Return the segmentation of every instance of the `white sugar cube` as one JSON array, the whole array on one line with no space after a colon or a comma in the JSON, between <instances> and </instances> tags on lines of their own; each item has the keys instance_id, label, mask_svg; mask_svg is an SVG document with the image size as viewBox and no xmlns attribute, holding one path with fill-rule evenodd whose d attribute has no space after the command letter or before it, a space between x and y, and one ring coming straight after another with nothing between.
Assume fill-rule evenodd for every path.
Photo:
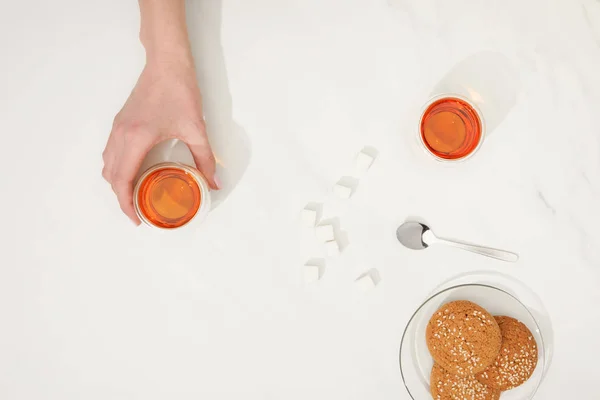
<instances>
[{"instance_id":1,"label":"white sugar cube","mask_svg":"<svg viewBox=\"0 0 600 400\"><path fill-rule=\"evenodd\" d=\"M317 221L317 212L314 210L308 209L306 208L302 210L301 217L304 225L308 227L313 227L316 225Z\"/></svg>"},{"instance_id":2,"label":"white sugar cube","mask_svg":"<svg viewBox=\"0 0 600 400\"><path fill-rule=\"evenodd\" d=\"M326 250L328 256L333 257L339 255L340 251L339 245L337 241L336 240L332 240L325 243Z\"/></svg>"},{"instance_id":3,"label":"white sugar cube","mask_svg":"<svg viewBox=\"0 0 600 400\"><path fill-rule=\"evenodd\" d=\"M359 289L364 292L374 289L378 283L376 276L376 271L372 270L358 277L355 281L356 284Z\"/></svg>"},{"instance_id":4,"label":"white sugar cube","mask_svg":"<svg viewBox=\"0 0 600 400\"><path fill-rule=\"evenodd\" d=\"M360 151L362 152L359 152L356 158L356 168L359 172L363 173L367 172L370 168L374 161L374 158L370 155L364 152L365 151Z\"/></svg>"},{"instance_id":5,"label":"white sugar cube","mask_svg":"<svg viewBox=\"0 0 600 400\"><path fill-rule=\"evenodd\" d=\"M305 283L312 283L318 281L320 278L320 270L319 266L313 265L305 265L304 268L304 279Z\"/></svg>"},{"instance_id":6,"label":"white sugar cube","mask_svg":"<svg viewBox=\"0 0 600 400\"><path fill-rule=\"evenodd\" d=\"M334 186L334 187L333 191L336 196L342 199L347 199L351 197L352 193L352 188L348 187L339 183Z\"/></svg>"},{"instance_id":7,"label":"white sugar cube","mask_svg":"<svg viewBox=\"0 0 600 400\"><path fill-rule=\"evenodd\" d=\"M335 239L334 229L332 225L326 224L328 225L320 225L315 228L315 233L317 237L317 239L321 241L322 242L327 242L331 241Z\"/></svg>"}]
</instances>

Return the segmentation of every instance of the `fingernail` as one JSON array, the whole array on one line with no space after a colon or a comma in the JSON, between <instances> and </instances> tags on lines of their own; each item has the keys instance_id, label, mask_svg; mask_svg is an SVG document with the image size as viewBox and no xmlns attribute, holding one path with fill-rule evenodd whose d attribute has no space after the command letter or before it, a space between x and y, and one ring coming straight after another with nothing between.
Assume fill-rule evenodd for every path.
<instances>
[{"instance_id":1,"label":"fingernail","mask_svg":"<svg viewBox=\"0 0 600 400\"><path fill-rule=\"evenodd\" d=\"M222 184L221 181L218 176L215 175L213 178L214 183L217 189L220 190L222 188Z\"/></svg>"},{"instance_id":2,"label":"fingernail","mask_svg":"<svg viewBox=\"0 0 600 400\"><path fill-rule=\"evenodd\" d=\"M140 222L139 218L135 218L131 216L128 216L130 221L136 226L140 226L141 224L141 220Z\"/></svg>"}]
</instances>

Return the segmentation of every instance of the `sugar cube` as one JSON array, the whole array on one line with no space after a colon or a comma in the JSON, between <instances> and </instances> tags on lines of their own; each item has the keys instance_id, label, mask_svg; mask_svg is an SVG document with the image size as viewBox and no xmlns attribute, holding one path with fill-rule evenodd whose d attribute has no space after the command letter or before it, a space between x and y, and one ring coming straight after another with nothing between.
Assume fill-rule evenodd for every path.
<instances>
[{"instance_id":1,"label":"sugar cube","mask_svg":"<svg viewBox=\"0 0 600 400\"><path fill-rule=\"evenodd\" d=\"M368 171L373 163L374 162L374 158L370 155L364 152L365 151L360 151L362 152L359 152L356 158L356 168L360 173L364 173Z\"/></svg>"},{"instance_id":2,"label":"sugar cube","mask_svg":"<svg viewBox=\"0 0 600 400\"><path fill-rule=\"evenodd\" d=\"M334 187L333 191L336 196L342 199L347 199L351 197L352 193L352 188L344 185L340 183L337 183Z\"/></svg>"},{"instance_id":3,"label":"sugar cube","mask_svg":"<svg viewBox=\"0 0 600 400\"><path fill-rule=\"evenodd\" d=\"M317 221L317 211L305 208L302 210L301 217L304 225L308 227L313 227L316 225Z\"/></svg>"},{"instance_id":4,"label":"sugar cube","mask_svg":"<svg viewBox=\"0 0 600 400\"><path fill-rule=\"evenodd\" d=\"M320 225L315 228L315 233L317 237L317 239L321 241L322 242L327 242L331 241L335 239L335 235L333 226L328 224L324 225Z\"/></svg>"},{"instance_id":5,"label":"sugar cube","mask_svg":"<svg viewBox=\"0 0 600 400\"><path fill-rule=\"evenodd\" d=\"M355 282L357 286L361 291L365 292L373 289L377 286L378 282L377 274L376 270L371 270L363 274L356 279Z\"/></svg>"},{"instance_id":6,"label":"sugar cube","mask_svg":"<svg viewBox=\"0 0 600 400\"><path fill-rule=\"evenodd\" d=\"M339 245L337 241L336 240L332 240L325 243L325 246L327 251L327 255L331 257L339 255L340 251Z\"/></svg>"},{"instance_id":7,"label":"sugar cube","mask_svg":"<svg viewBox=\"0 0 600 400\"><path fill-rule=\"evenodd\" d=\"M319 266L313 265L305 265L304 268L304 281L307 283L312 283L318 281L320 278L320 270Z\"/></svg>"}]
</instances>

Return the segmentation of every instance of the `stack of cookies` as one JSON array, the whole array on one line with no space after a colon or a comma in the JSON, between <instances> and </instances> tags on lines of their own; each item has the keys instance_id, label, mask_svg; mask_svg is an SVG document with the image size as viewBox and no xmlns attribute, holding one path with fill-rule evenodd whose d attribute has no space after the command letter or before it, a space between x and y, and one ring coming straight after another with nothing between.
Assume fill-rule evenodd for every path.
<instances>
[{"instance_id":1,"label":"stack of cookies","mask_svg":"<svg viewBox=\"0 0 600 400\"><path fill-rule=\"evenodd\" d=\"M444 305L434 313L428 324L426 331L427 346L434 360L430 381L431 394L434 400L498 400L502 392L512 389L526 382L534 372L538 357L536 341L528 328L516 319L506 316L493 316L483 308L471 301L454 301Z\"/></svg>"}]
</instances>

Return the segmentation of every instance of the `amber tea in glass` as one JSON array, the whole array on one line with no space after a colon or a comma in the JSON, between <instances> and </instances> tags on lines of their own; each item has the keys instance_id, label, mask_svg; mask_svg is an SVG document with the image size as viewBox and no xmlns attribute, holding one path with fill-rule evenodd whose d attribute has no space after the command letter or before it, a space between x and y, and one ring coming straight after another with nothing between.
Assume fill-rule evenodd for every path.
<instances>
[{"instance_id":1,"label":"amber tea in glass","mask_svg":"<svg viewBox=\"0 0 600 400\"><path fill-rule=\"evenodd\" d=\"M422 143L429 153L439 159L448 161L465 159L474 153L479 147L483 139L484 131L483 122L479 112L473 105L463 98L452 96L441 96L434 99L426 106L419 123L419 135Z\"/></svg>"},{"instance_id":2,"label":"amber tea in glass","mask_svg":"<svg viewBox=\"0 0 600 400\"><path fill-rule=\"evenodd\" d=\"M147 170L139 179L134 192L134 203L136 211L140 219L147 224L158 228L169 229L179 228L187 224L207 209L207 204L210 200L207 185L203 178L196 169L179 163L162 163Z\"/></svg>"}]
</instances>

